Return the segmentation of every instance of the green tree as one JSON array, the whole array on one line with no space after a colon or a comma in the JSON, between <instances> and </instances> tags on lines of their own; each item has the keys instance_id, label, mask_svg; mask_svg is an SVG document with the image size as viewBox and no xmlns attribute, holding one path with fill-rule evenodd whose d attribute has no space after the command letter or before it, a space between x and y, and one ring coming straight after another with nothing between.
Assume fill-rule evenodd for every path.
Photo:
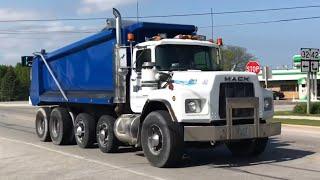
<instances>
[{"instance_id":1,"label":"green tree","mask_svg":"<svg viewBox=\"0 0 320 180\"><path fill-rule=\"evenodd\" d=\"M2 80L7 71L8 67L9 66L4 65L0 65L0 86L2 81ZM1 99L2 95L1 86L0 87L0 101L2 101L2 97Z\"/></svg>"},{"instance_id":2,"label":"green tree","mask_svg":"<svg viewBox=\"0 0 320 180\"><path fill-rule=\"evenodd\" d=\"M222 49L222 56L224 61L223 64L223 69L226 70L230 70L234 68L234 70L239 71L243 71L245 70L245 66L248 61L255 58L253 54L248 53L246 49L242 47L236 46L226 46L226 48Z\"/></svg>"},{"instance_id":3,"label":"green tree","mask_svg":"<svg viewBox=\"0 0 320 180\"><path fill-rule=\"evenodd\" d=\"M10 66L11 67L8 67L7 71L1 81L1 85L0 89L1 93L1 100L4 101L8 101L17 100L19 95L18 90L20 85L18 79L17 81L16 75L14 71L14 68Z\"/></svg>"},{"instance_id":4,"label":"green tree","mask_svg":"<svg viewBox=\"0 0 320 180\"><path fill-rule=\"evenodd\" d=\"M7 70L8 66L2 65L0 65L0 81L2 79L5 74Z\"/></svg>"},{"instance_id":5,"label":"green tree","mask_svg":"<svg viewBox=\"0 0 320 180\"><path fill-rule=\"evenodd\" d=\"M23 65L20 64L22 63L18 63L15 67L15 71L16 77L19 82L19 88L17 88L18 96L17 95L17 100L28 100L29 95L30 77L30 68L21 66Z\"/></svg>"}]
</instances>

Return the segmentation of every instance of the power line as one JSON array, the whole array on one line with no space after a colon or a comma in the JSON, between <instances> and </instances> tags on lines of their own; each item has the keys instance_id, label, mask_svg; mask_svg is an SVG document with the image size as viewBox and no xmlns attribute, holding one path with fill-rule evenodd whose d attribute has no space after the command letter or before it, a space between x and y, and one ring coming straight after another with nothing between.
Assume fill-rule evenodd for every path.
<instances>
[{"instance_id":1,"label":"power line","mask_svg":"<svg viewBox=\"0 0 320 180\"><path fill-rule=\"evenodd\" d=\"M159 18L176 17L193 16L199 16L212 15L210 14L217 15L230 14L247 13L260 12L273 11L290 10L298 9L315 8L319 8L320 6L320 5L311 5L309 6L300 6L292 7L276 8L262 9L246 10L234 11L216 12L210 13L212 12L200 13L182 14L161 15L144 16L138 17L141 18ZM134 17L123 17L126 18L136 18Z\"/></svg>"},{"instance_id":2,"label":"power line","mask_svg":"<svg viewBox=\"0 0 320 180\"><path fill-rule=\"evenodd\" d=\"M0 29L0 34L20 34L24 35L25 34L46 34L55 33L64 34L62 33L69 34L90 34L99 32L97 31L11 31L13 32L5 31L1 31Z\"/></svg>"},{"instance_id":3,"label":"power line","mask_svg":"<svg viewBox=\"0 0 320 180\"><path fill-rule=\"evenodd\" d=\"M250 25L263 24L278 23L283 22L298 21L305 20L316 19L320 19L320 16L315 16L313 17L306 17L298 18L284 19L269 21L250 22L246 23L229 24L221 25L216 25L212 27L226 27L237 26ZM201 27L197 27L200 28L210 28L213 26L199 26Z\"/></svg>"},{"instance_id":4,"label":"power line","mask_svg":"<svg viewBox=\"0 0 320 180\"><path fill-rule=\"evenodd\" d=\"M284 19L267 21L251 22L246 23L228 24L218 25L204 26L200 26L197 28L203 28L222 27L240 26L247 25L268 24L273 23L279 23L284 22L297 21L315 19L320 19L320 16L316 16L312 17L304 17L298 18ZM62 33L71 34L87 34L96 33L100 30L92 31L50 31L33 31L13 30L15 31L1 30L0 28L0 34L44 34L55 33L59 33L64 34Z\"/></svg>"},{"instance_id":5,"label":"power line","mask_svg":"<svg viewBox=\"0 0 320 180\"><path fill-rule=\"evenodd\" d=\"M99 30L95 30L89 31L90 30L82 31L77 31L73 30L67 31L69 30L57 31L33 31L13 30L1 30L0 28L0 34L5 34L9 35L11 34L15 35L19 34L17 35L40 34L48 34L52 33L67 34L90 34L99 32ZM197 27L199 28L203 28L222 27L229 27L236 26L251 25L264 24L277 23L295 21L307 20L314 19L320 19L320 16L315 16L311 17L304 17L298 18L284 19L267 21L251 22L246 23L226 24L220 25L202 26Z\"/></svg>"},{"instance_id":6,"label":"power line","mask_svg":"<svg viewBox=\"0 0 320 180\"><path fill-rule=\"evenodd\" d=\"M0 23L6 23L23 22L42 22L59 21L83 21L100 20L104 20L107 18L103 17L98 17L94 18L61 18L45 19L21 19L5 20L0 20Z\"/></svg>"},{"instance_id":7,"label":"power line","mask_svg":"<svg viewBox=\"0 0 320 180\"><path fill-rule=\"evenodd\" d=\"M21 37L13 36L9 36L1 37L0 35L0 39L11 39L26 40L51 40L54 38L46 37ZM77 36L72 36L68 35L67 37L62 37L65 38L71 38L69 39L74 38L80 38Z\"/></svg>"},{"instance_id":8,"label":"power line","mask_svg":"<svg viewBox=\"0 0 320 180\"><path fill-rule=\"evenodd\" d=\"M201 13L181 14L160 15L140 16L126 16L122 18L132 19L136 19L139 18L143 19L152 18L158 18L179 17L196 16L215 15L234 14L245 13L264 12L271 11L292 10L297 9L318 8L320 7L320 5L310 5L308 6L304 6L288 7L278 8L260 9L246 10L234 11L214 12L213 13L209 12ZM105 20L108 18L104 17L94 17L90 18L62 18L42 19L22 19L4 20L0 20L0 23L5 23L24 22L40 22L61 21L84 21L101 20Z\"/></svg>"}]
</instances>

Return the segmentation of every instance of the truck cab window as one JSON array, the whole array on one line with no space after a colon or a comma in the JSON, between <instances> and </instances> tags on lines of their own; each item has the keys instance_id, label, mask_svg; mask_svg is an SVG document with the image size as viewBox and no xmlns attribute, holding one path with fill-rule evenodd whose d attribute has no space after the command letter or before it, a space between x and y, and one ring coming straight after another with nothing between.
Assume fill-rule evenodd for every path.
<instances>
[{"instance_id":1,"label":"truck cab window","mask_svg":"<svg viewBox=\"0 0 320 180\"><path fill-rule=\"evenodd\" d=\"M214 47L203 46L193 45L174 45L168 44L166 45L159 45L156 49L156 64L159 69L163 71L182 71L191 70L212 71L217 71L221 69L217 63L217 49Z\"/></svg>"},{"instance_id":2,"label":"truck cab window","mask_svg":"<svg viewBox=\"0 0 320 180\"><path fill-rule=\"evenodd\" d=\"M149 49L142 49L144 50L140 50L136 52L136 70L137 72L141 72L142 64L145 62L151 62L151 50Z\"/></svg>"},{"instance_id":3,"label":"truck cab window","mask_svg":"<svg viewBox=\"0 0 320 180\"><path fill-rule=\"evenodd\" d=\"M194 54L194 62L191 63L193 63L193 67L196 69L204 69L202 70L206 69L211 66L211 60L208 52L202 51L200 51Z\"/></svg>"}]
</instances>

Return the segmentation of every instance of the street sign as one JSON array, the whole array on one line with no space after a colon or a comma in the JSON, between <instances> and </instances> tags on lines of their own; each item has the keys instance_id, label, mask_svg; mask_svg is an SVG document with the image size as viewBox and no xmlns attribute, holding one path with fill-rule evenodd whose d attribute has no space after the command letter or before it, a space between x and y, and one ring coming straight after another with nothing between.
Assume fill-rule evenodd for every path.
<instances>
[{"instance_id":1,"label":"street sign","mask_svg":"<svg viewBox=\"0 0 320 180\"><path fill-rule=\"evenodd\" d=\"M318 72L319 70L319 61L317 60L311 60L310 63L310 72Z\"/></svg>"},{"instance_id":2,"label":"street sign","mask_svg":"<svg viewBox=\"0 0 320 180\"><path fill-rule=\"evenodd\" d=\"M319 49L317 48L301 48L300 55L301 53L301 59L304 60L319 60Z\"/></svg>"},{"instance_id":3,"label":"street sign","mask_svg":"<svg viewBox=\"0 0 320 180\"><path fill-rule=\"evenodd\" d=\"M249 61L246 65L246 71L251 72L258 74L259 74L260 70L260 64L256 61Z\"/></svg>"},{"instance_id":4,"label":"street sign","mask_svg":"<svg viewBox=\"0 0 320 180\"><path fill-rule=\"evenodd\" d=\"M27 67L32 67L33 58L35 57L32 56L22 56L21 58L21 62L22 66Z\"/></svg>"},{"instance_id":5,"label":"street sign","mask_svg":"<svg viewBox=\"0 0 320 180\"><path fill-rule=\"evenodd\" d=\"M316 77L319 70L319 49L317 48L302 48L300 49L301 61L301 72L307 72L307 114L310 114L310 107L311 93L311 89L313 90L312 94L316 94L317 84L317 79Z\"/></svg>"},{"instance_id":6,"label":"street sign","mask_svg":"<svg viewBox=\"0 0 320 180\"><path fill-rule=\"evenodd\" d=\"M314 73L319 71L319 61L317 60L301 60L301 72L312 72Z\"/></svg>"},{"instance_id":7,"label":"street sign","mask_svg":"<svg viewBox=\"0 0 320 180\"><path fill-rule=\"evenodd\" d=\"M309 60L301 60L301 72L310 72L310 64Z\"/></svg>"}]
</instances>

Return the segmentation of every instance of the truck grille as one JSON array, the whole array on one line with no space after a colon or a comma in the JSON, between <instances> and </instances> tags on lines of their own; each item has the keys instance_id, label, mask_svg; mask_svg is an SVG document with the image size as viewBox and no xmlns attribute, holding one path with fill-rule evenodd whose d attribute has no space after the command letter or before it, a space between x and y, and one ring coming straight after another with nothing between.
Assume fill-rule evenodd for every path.
<instances>
[{"instance_id":1,"label":"truck grille","mask_svg":"<svg viewBox=\"0 0 320 180\"><path fill-rule=\"evenodd\" d=\"M233 82L231 83L222 83L220 84L219 101L219 115L221 119L226 118L226 98L239 97L254 97L254 88L253 83L245 83ZM242 108L240 109L233 109L233 110L232 114L233 118L246 117L253 117L255 111L251 108Z\"/></svg>"}]
</instances>

